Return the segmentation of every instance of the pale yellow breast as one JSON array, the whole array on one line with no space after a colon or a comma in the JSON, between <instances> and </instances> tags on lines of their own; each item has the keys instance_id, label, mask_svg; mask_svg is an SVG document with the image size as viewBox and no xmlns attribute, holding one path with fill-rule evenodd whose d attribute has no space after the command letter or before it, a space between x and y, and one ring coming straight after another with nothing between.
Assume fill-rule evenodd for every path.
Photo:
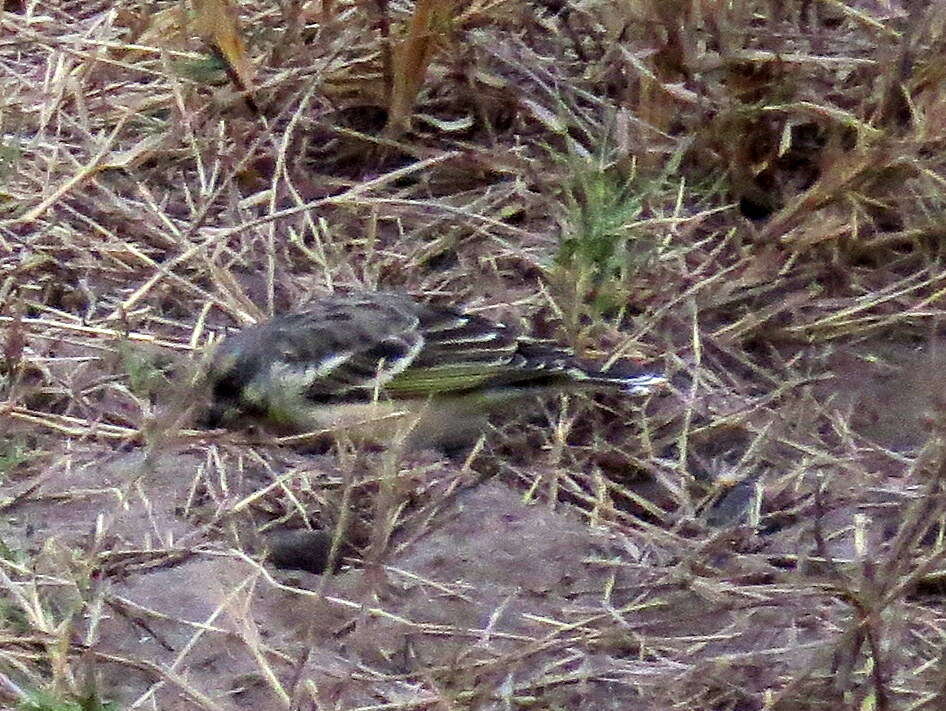
<instances>
[{"instance_id":1,"label":"pale yellow breast","mask_svg":"<svg viewBox=\"0 0 946 711\"><path fill-rule=\"evenodd\" d=\"M485 412L470 405L469 398L438 398L432 399L383 400L378 402L328 405L313 408L301 425L309 431L327 430L338 435L345 435L356 441L369 441L389 445L405 442L411 447L454 446L474 441L486 425Z\"/></svg>"}]
</instances>

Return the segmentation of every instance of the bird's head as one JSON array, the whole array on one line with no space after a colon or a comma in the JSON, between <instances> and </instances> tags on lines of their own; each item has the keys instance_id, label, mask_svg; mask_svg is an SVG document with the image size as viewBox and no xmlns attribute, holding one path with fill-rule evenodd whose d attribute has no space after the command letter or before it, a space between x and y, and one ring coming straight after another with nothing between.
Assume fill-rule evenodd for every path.
<instances>
[{"instance_id":1,"label":"bird's head","mask_svg":"<svg viewBox=\"0 0 946 711\"><path fill-rule=\"evenodd\" d=\"M200 425L207 428L230 427L249 420L259 419L265 415L266 407L264 394L259 384L260 375L266 371L258 350L252 342L248 342L238 334L219 345L214 353L207 371L207 388L209 396L209 404L199 420Z\"/></svg>"},{"instance_id":2,"label":"bird's head","mask_svg":"<svg viewBox=\"0 0 946 711\"><path fill-rule=\"evenodd\" d=\"M209 406L200 424L207 427L238 427L252 423L263 424L276 429L299 426L307 421L307 409L312 404L308 401L307 390L314 378L307 363L299 360L285 334L277 331L273 327L261 326L247 329L228 338L219 345L211 360L207 375L209 398Z\"/></svg>"}]
</instances>

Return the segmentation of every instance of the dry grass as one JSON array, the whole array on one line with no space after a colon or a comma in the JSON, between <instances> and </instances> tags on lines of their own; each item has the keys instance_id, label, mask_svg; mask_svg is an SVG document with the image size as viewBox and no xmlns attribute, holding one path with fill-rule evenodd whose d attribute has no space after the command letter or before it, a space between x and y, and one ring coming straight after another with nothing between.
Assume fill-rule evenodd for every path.
<instances>
[{"instance_id":1,"label":"dry grass","mask_svg":"<svg viewBox=\"0 0 946 711\"><path fill-rule=\"evenodd\" d=\"M946 467L943 234L946 19L942 4L867 0L556 2L245 2L224 35L175 5L7 2L0 17L0 540L0 705L36 709L154 708L421 709L934 709L946 707L942 587ZM190 380L210 339L333 288L401 289L459 303L571 344L589 357L663 359L674 391L639 407L616 398L564 399L492 431L465 457L254 439L242 433L216 439L188 428ZM333 574L275 571L263 561L268 532L285 527L333 530ZM233 6L197 4L232 20Z\"/></svg>"}]
</instances>

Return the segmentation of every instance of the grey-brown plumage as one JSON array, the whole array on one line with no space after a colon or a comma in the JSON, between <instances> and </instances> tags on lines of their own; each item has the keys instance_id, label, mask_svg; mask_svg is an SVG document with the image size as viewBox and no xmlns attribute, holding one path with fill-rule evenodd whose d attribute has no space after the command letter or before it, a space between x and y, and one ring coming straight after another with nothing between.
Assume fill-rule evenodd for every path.
<instances>
[{"instance_id":1,"label":"grey-brown plumage","mask_svg":"<svg viewBox=\"0 0 946 711\"><path fill-rule=\"evenodd\" d=\"M299 312L278 317L230 336L218 347L209 372L213 400L207 424L227 424L248 416L299 429L328 428L344 425L343 408L355 409L361 419L383 416L390 410L416 411L418 405L436 412L435 404L450 403L451 412L437 416L443 426L445 418L534 392L579 387L614 389L633 395L647 394L666 381L661 374L639 369L615 375L585 367L563 348L520 336L504 325L454 309L424 304L407 295L391 293L361 293L329 296L313 302Z\"/></svg>"}]
</instances>

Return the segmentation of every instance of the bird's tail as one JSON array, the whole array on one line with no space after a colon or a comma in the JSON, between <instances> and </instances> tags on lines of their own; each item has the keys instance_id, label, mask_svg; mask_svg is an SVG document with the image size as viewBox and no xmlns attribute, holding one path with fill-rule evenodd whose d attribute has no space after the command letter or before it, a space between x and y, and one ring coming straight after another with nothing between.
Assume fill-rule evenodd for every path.
<instances>
[{"instance_id":1,"label":"bird's tail","mask_svg":"<svg viewBox=\"0 0 946 711\"><path fill-rule=\"evenodd\" d=\"M566 375L579 386L585 386L595 388L614 388L633 396L642 396L647 395L666 385L668 380L663 373L646 370L639 370L635 372L617 372L603 371L572 365L565 370Z\"/></svg>"},{"instance_id":2,"label":"bird's tail","mask_svg":"<svg viewBox=\"0 0 946 711\"><path fill-rule=\"evenodd\" d=\"M619 390L633 396L643 396L651 393L667 384L668 380L664 374L655 370L634 365L628 362L620 362L607 370L601 370L589 365L577 358L572 352L547 341L536 340L521 341L519 351L526 361L524 371L531 372L533 377L546 373L559 383L563 380L579 388Z\"/></svg>"}]
</instances>

